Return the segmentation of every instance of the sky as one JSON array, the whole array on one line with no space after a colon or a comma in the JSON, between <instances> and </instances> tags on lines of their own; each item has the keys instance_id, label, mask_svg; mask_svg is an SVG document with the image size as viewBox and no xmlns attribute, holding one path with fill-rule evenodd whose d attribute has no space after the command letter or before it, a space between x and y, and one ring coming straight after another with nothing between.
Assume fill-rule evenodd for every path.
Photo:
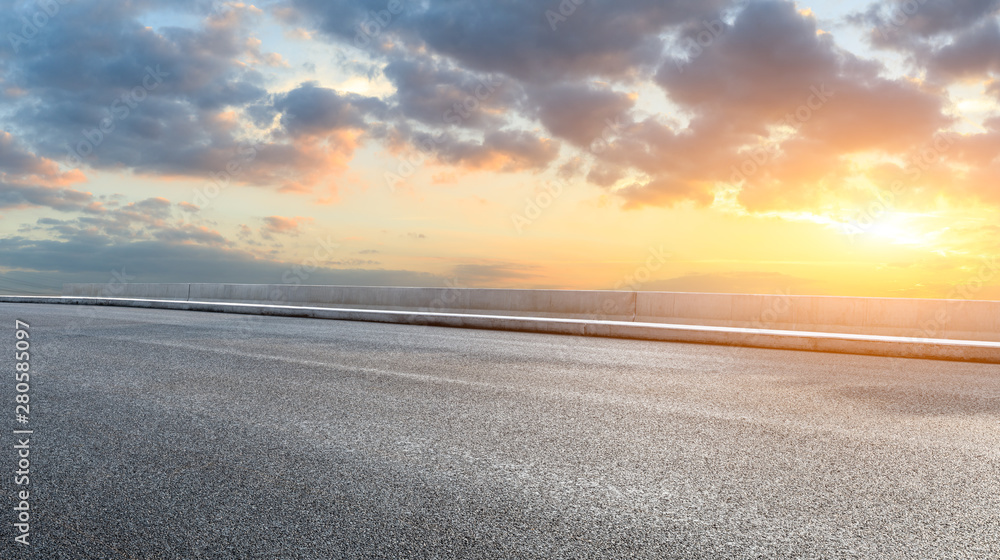
<instances>
[{"instance_id":1,"label":"sky","mask_svg":"<svg viewBox=\"0 0 1000 560\"><path fill-rule=\"evenodd\" d=\"M273 0L252 4L183 0L0 0L0 293L53 293L65 282L201 282L645 290L982 299L1000 299L1000 0L815 1L645 0Z\"/></svg>"}]
</instances>

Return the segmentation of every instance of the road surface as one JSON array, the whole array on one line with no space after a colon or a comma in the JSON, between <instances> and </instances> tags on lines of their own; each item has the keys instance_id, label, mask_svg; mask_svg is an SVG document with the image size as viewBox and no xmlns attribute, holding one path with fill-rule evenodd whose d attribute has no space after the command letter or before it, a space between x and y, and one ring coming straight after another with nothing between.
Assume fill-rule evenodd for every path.
<instances>
[{"instance_id":1,"label":"road surface","mask_svg":"<svg viewBox=\"0 0 1000 560\"><path fill-rule=\"evenodd\" d=\"M1000 366L991 365L427 327L138 309L0 304L0 341L8 346L0 395L9 416L0 463L8 474L17 469L14 447L14 319L29 322L31 337L31 547L14 543L14 475L4 476L1 558L732 558L1000 558Z\"/></svg>"}]
</instances>

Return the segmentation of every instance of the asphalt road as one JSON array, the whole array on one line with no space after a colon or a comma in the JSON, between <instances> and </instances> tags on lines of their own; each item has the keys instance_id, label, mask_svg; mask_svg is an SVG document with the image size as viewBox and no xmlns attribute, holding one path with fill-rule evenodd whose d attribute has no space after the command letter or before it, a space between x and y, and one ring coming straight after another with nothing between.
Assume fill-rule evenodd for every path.
<instances>
[{"instance_id":1,"label":"asphalt road","mask_svg":"<svg viewBox=\"0 0 1000 560\"><path fill-rule=\"evenodd\" d=\"M7 357L0 389L6 432L0 454L3 469L0 558L134 558L1000 558L1000 366L441 328L152 310L4 304L0 306L0 354ZM15 317L31 324L31 547L14 544L15 449L13 354Z\"/></svg>"}]
</instances>

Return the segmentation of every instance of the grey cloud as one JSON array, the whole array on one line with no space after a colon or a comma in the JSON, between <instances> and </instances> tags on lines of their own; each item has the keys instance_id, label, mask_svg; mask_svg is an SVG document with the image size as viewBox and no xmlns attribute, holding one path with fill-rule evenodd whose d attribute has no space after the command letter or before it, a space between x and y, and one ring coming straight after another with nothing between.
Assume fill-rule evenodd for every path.
<instances>
[{"instance_id":1,"label":"grey cloud","mask_svg":"<svg viewBox=\"0 0 1000 560\"><path fill-rule=\"evenodd\" d=\"M84 180L84 176L78 172L63 173L54 161L39 157L26 149L8 132L0 131L0 208L13 208L29 206L37 206L48 207L58 211L93 211L100 207L100 203L93 195L64 186L64 185Z\"/></svg>"},{"instance_id":2,"label":"grey cloud","mask_svg":"<svg viewBox=\"0 0 1000 560\"><path fill-rule=\"evenodd\" d=\"M49 175L56 171L52 165L46 165L46 162L20 145L9 132L0 131L0 173L15 175L26 175L30 174Z\"/></svg>"},{"instance_id":3,"label":"grey cloud","mask_svg":"<svg viewBox=\"0 0 1000 560\"><path fill-rule=\"evenodd\" d=\"M852 14L848 17L848 21L870 29L870 38L875 45L889 48L914 49L925 40L939 35L960 32L976 24L1000 11L1000 0L892 0L871 4L865 11Z\"/></svg>"},{"instance_id":4,"label":"grey cloud","mask_svg":"<svg viewBox=\"0 0 1000 560\"><path fill-rule=\"evenodd\" d=\"M926 57L926 64L933 75L948 81L966 78L976 78L992 72L1000 73L1000 24L995 18L982 22L956 38L953 42L935 50Z\"/></svg>"},{"instance_id":5,"label":"grey cloud","mask_svg":"<svg viewBox=\"0 0 1000 560\"><path fill-rule=\"evenodd\" d=\"M209 245L225 245L229 243L221 234L202 225L174 219L174 209L180 207L163 198L148 198L143 200L114 208L91 205L87 213L65 220L39 219L34 228L68 242L85 242L100 246L122 243L157 240L176 243L199 243Z\"/></svg>"},{"instance_id":6,"label":"grey cloud","mask_svg":"<svg viewBox=\"0 0 1000 560\"><path fill-rule=\"evenodd\" d=\"M543 2L528 0L487 3L473 3L457 0L433 0L425 3L404 2L406 10L378 29L380 37L395 37L402 41L426 45L435 53L446 56L468 69L479 72L500 72L523 81L546 82L559 78L593 76L620 77L634 75L638 68L656 64L663 46L657 35L664 30L691 20L711 16L732 3L728 0L591 0L580 5L563 21L555 20L554 28L545 12L559 13L559 1ZM289 5L305 19L316 18L319 29L339 41L355 43L367 12L385 10L387 3L380 0L367 0L360 2L309 0L290 0Z\"/></svg>"},{"instance_id":7,"label":"grey cloud","mask_svg":"<svg viewBox=\"0 0 1000 560\"><path fill-rule=\"evenodd\" d=\"M518 130L487 131L481 142L461 140L448 136L437 147L437 156L443 163L473 169L485 169L504 172L545 169L559 155L559 142L543 139L531 132Z\"/></svg>"},{"instance_id":8,"label":"grey cloud","mask_svg":"<svg viewBox=\"0 0 1000 560\"><path fill-rule=\"evenodd\" d=\"M634 106L634 99L627 94L613 90L609 87L590 84L568 83L559 83L554 85L529 87L530 102L540 122L555 135L568 140L577 146L588 147L595 139L603 137L606 129L615 129L623 125L622 121Z\"/></svg>"},{"instance_id":9,"label":"grey cloud","mask_svg":"<svg viewBox=\"0 0 1000 560\"><path fill-rule=\"evenodd\" d=\"M520 96L510 82L490 76L480 76L436 62L427 57L415 59L396 59L385 66L384 74L396 87L395 101L403 116L434 127L453 125L468 127L498 127L505 122L504 113L518 102Z\"/></svg>"},{"instance_id":10,"label":"grey cloud","mask_svg":"<svg viewBox=\"0 0 1000 560\"><path fill-rule=\"evenodd\" d=\"M229 243L220 233L202 227L198 227L190 224L186 224L182 226L160 230L153 233L152 237L157 240L170 243L182 243L191 242L203 245L228 245Z\"/></svg>"},{"instance_id":11,"label":"grey cloud","mask_svg":"<svg viewBox=\"0 0 1000 560\"><path fill-rule=\"evenodd\" d=\"M8 62L7 81L26 93L7 102L11 126L41 155L80 166L80 160L97 169L129 168L141 173L203 176L224 169L237 145L234 123L219 114L228 107L240 111L246 105L266 101L265 78L259 71L236 60L247 50L246 41L255 17L251 8L240 6L214 13L205 2L182 2L167 8L151 1L122 3L100 0L66 3L61 13L51 19L29 47ZM180 10L205 16L206 22L194 29L171 27L153 30L142 23L151 8Z\"/></svg>"},{"instance_id":12,"label":"grey cloud","mask_svg":"<svg viewBox=\"0 0 1000 560\"><path fill-rule=\"evenodd\" d=\"M413 27L415 34L437 51L480 71L499 71L526 81L547 82L560 77L582 77L596 75L610 77L629 76L639 67L656 63L662 46L657 36L663 30L694 18L706 17L730 3L725 1L597 0L579 5L565 20L553 26L546 17L546 11L559 11L559 2L520 1L479 5L455 0L432 2L428 9L415 16Z\"/></svg>"},{"instance_id":13,"label":"grey cloud","mask_svg":"<svg viewBox=\"0 0 1000 560\"><path fill-rule=\"evenodd\" d=\"M171 204L169 200L161 197L154 197L145 199L141 201L127 205L125 209L134 209L137 213L141 213L158 218L166 218L170 216Z\"/></svg>"},{"instance_id":14,"label":"grey cloud","mask_svg":"<svg viewBox=\"0 0 1000 560\"><path fill-rule=\"evenodd\" d=\"M802 102L803 95L810 87L836 80L843 61L829 35L817 37L815 25L802 17L791 2L762 1L749 4L738 16L732 28L722 34L699 56L688 64L678 64L673 59L662 66L657 77L671 98L680 104L700 110L723 110L741 119L735 124L756 127L761 120L779 119Z\"/></svg>"},{"instance_id":15,"label":"grey cloud","mask_svg":"<svg viewBox=\"0 0 1000 560\"><path fill-rule=\"evenodd\" d=\"M1000 13L1000 0L894 0L890 2L873 3L865 12L852 14L847 20L869 30L869 40L874 46L903 52L915 67L928 70L930 80L940 85L959 80L984 77L1000 69L1000 41L997 18Z\"/></svg>"},{"instance_id":16,"label":"grey cloud","mask_svg":"<svg viewBox=\"0 0 1000 560\"><path fill-rule=\"evenodd\" d=\"M599 164L591 168L587 176L588 182L603 187L609 187L615 184L624 177L624 170L618 167L603 164Z\"/></svg>"},{"instance_id":17,"label":"grey cloud","mask_svg":"<svg viewBox=\"0 0 1000 560\"><path fill-rule=\"evenodd\" d=\"M365 114L383 112L386 108L385 104L376 98L366 97L351 93L341 94L332 89L319 87L314 82L308 82L278 98L274 104L275 109L280 112L282 126L292 135L321 133L343 128L366 129Z\"/></svg>"},{"instance_id":18,"label":"grey cloud","mask_svg":"<svg viewBox=\"0 0 1000 560\"><path fill-rule=\"evenodd\" d=\"M563 179L568 180L572 179L582 172L584 166L583 157L576 156L569 159L558 167L558 176Z\"/></svg>"},{"instance_id":19,"label":"grey cloud","mask_svg":"<svg viewBox=\"0 0 1000 560\"><path fill-rule=\"evenodd\" d=\"M65 212L86 210L95 202L91 194L68 188L49 187L43 186L10 184L0 181L0 208L13 208L25 206L42 206Z\"/></svg>"},{"instance_id":20,"label":"grey cloud","mask_svg":"<svg viewBox=\"0 0 1000 560\"><path fill-rule=\"evenodd\" d=\"M264 259L253 253L218 245L189 244L159 240L98 244L83 240L33 240L22 237L0 238L0 266L16 268L29 272L43 273L49 284L75 281L106 282L109 278L109 271L124 269L134 282L218 282L241 283L282 283L282 276L298 263ZM430 274L405 270L332 268L336 266L359 266L354 262L344 261L316 269L309 274L308 283L335 285L376 285L442 286L445 278Z\"/></svg>"}]
</instances>

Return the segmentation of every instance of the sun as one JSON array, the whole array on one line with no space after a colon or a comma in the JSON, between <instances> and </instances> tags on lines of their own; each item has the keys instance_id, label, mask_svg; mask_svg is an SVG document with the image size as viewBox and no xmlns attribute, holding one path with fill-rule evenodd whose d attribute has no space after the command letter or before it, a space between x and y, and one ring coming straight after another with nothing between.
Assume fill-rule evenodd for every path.
<instances>
[{"instance_id":1,"label":"sun","mask_svg":"<svg viewBox=\"0 0 1000 560\"><path fill-rule=\"evenodd\" d=\"M940 231L927 231L921 228L918 223L917 216L899 212L892 212L868 226L868 234L874 239L896 245L930 247L936 244Z\"/></svg>"}]
</instances>

